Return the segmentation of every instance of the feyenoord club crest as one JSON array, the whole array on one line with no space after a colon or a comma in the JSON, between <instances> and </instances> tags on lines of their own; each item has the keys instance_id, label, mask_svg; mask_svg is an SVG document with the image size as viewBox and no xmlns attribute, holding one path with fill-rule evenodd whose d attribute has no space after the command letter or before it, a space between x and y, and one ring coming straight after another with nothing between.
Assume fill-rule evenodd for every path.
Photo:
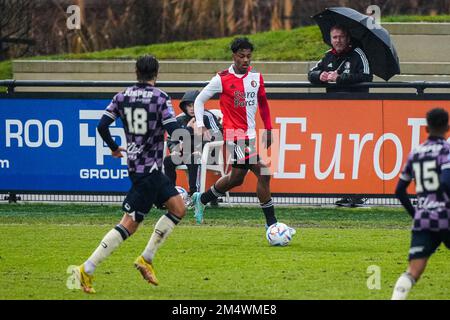
<instances>
[{"instance_id":1,"label":"feyenoord club crest","mask_svg":"<svg viewBox=\"0 0 450 320\"><path fill-rule=\"evenodd\" d=\"M256 88L257 84L255 80L252 80L251 82L251 86L255 88Z\"/></svg>"}]
</instances>

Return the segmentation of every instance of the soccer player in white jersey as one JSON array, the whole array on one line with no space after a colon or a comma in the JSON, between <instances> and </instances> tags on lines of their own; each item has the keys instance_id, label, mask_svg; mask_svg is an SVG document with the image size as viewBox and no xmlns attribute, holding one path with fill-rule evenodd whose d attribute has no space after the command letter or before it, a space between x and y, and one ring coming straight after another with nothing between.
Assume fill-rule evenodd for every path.
<instances>
[{"instance_id":1,"label":"soccer player in white jersey","mask_svg":"<svg viewBox=\"0 0 450 320\"><path fill-rule=\"evenodd\" d=\"M266 227L277 222L270 189L270 175L264 173L267 166L260 158L256 149L256 139L255 116L258 109L264 124L265 130L263 137L263 144L268 149L271 144L271 131L272 127L269 107L266 95L262 74L252 70L250 64L254 47L247 38L237 38L232 41L231 48L234 63L227 69L217 74L201 92L196 99L194 105L197 127L208 134L203 122L204 104L216 94L220 94L220 107L223 114L223 125L224 139L232 156L232 168L229 174L219 179L209 190L202 194L194 193L192 197L197 223L202 223L204 208L206 204L223 195L229 190L242 184L249 170L253 172L257 178L257 187L256 192L266 219ZM291 228L292 235L296 231Z\"/></svg>"},{"instance_id":2,"label":"soccer player in white jersey","mask_svg":"<svg viewBox=\"0 0 450 320\"><path fill-rule=\"evenodd\" d=\"M400 276L396 283L393 291L392 300L405 300L414 284L418 281L425 269L430 257L443 242L450 250L450 144L444 139L449 129L448 112L441 108L434 108L427 113L427 131L429 135L428 139L410 153L399 180L396 190L396 194L402 204L413 219L411 243L409 254L409 265L407 271ZM415 183L418 203L414 209L407 194L407 188L413 179Z\"/></svg>"}]
</instances>

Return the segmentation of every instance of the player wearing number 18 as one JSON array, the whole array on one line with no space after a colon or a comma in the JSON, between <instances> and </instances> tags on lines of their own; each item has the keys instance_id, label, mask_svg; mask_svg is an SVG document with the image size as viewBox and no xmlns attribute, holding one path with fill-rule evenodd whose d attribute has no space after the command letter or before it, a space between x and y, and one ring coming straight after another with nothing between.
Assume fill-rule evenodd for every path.
<instances>
[{"instance_id":1,"label":"player wearing number 18","mask_svg":"<svg viewBox=\"0 0 450 320\"><path fill-rule=\"evenodd\" d=\"M95 292L92 285L94 269L103 261L125 240L135 232L153 205L164 205L169 210L157 222L147 245L140 256L135 260L134 264L145 280L154 285L159 285L152 264L156 252L185 214L185 204L175 187L161 171L163 161L164 141L165 130L172 136L173 131L180 128L175 116L169 95L155 87L159 64L155 57L147 55L139 58L136 63L137 84L116 95L107 108L97 127L99 133L111 150L113 158L123 158L122 152L126 152L129 175L132 185L123 203L124 214L121 222L106 234L98 247L84 263L74 270L74 275L83 290L88 293ZM126 136L127 149L120 146L112 139L109 127L118 117L122 120ZM126 285L120 288L126 289Z\"/></svg>"},{"instance_id":2,"label":"player wearing number 18","mask_svg":"<svg viewBox=\"0 0 450 320\"><path fill-rule=\"evenodd\" d=\"M429 111L426 116L427 124L428 139L412 151L409 155L397 185L396 194L402 204L413 219L411 246L409 253L409 266L407 272L401 275L396 284L392 296L392 300L405 300L413 285L417 282L424 271L429 258L442 242L450 250L450 144L444 139L449 129L448 118L448 112L440 108L436 108ZM418 200L416 208L413 207L407 194L407 187L413 179L415 182L416 192Z\"/></svg>"}]
</instances>

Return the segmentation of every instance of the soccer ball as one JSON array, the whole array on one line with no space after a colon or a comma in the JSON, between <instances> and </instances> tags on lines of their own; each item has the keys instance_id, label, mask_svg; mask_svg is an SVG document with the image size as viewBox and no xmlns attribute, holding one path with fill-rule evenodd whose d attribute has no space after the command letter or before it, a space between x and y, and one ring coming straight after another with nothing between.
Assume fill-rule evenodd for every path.
<instances>
[{"instance_id":1,"label":"soccer ball","mask_svg":"<svg viewBox=\"0 0 450 320\"><path fill-rule=\"evenodd\" d=\"M277 222L277 223L273 224L269 226L266 232L266 237L270 245L275 246L284 246L288 245L292 238L293 234L294 234L293 229L289 228L286 224Z\"/></svg>"},{"instance_id":2,"label":"soccer ball","mask_svg":"<svg viewBox=\"0 0 450 320\"><path fill-rule=\"evenodd\" d=\"M191 203L192 201L188 193L184 188L180 186L177 186L175 187L178 192L181 196L184 202L186 207L188 207Z\"/></svg>"}]
</instances>

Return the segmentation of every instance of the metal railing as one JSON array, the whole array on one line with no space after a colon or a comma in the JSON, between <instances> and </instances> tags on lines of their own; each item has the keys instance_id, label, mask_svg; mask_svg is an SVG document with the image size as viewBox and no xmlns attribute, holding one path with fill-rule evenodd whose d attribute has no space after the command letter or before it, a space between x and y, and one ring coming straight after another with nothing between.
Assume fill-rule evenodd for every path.
<instances>
[{"instance_id":1,"label":"metal railing","mask_svg":"<svg viewBox=\"0 0 450 320\"><path fill-rule=\"evenodd\" d=\"M357 88L386 88L393 89L397 88L408 89L415 89L417 94L424 94L426 89L450 89L450 82L417 81L407 82L369 82L350 85L322 84L312 84L306 81L266 81L264 87L271 88ZM92 81L66 80L62 81L46 80L0 80L0 87L6 87L8 93L14 93L16 87L105 87L127 87L137 83L134 81ZM203 87L207 85L209 81L157 81L158 87L169 87L174 88L181 87Z\"/></svg>"},{"instance_id":2,"label":"metal railing","mask_svg":"<svg viewBox=\"0 0 450 320\"><path fill-rule=\"evenodd\" d=\"M5 202L13 203L20 202L41 202L76 203L105 203L118 204L123 202L125 195L113 194L109 195L105 194L82 194L38 193L4 193L0 192L0 203ZM331 195L326 196L318 195L290 196L274 194L272 196L273 201L276 205L289 206L333 206L337 200L341 200L343 196ZM364 204L359 206L400 206L400 202L392 196L370 195L364 195ZM255 194L248 193L246 194L235 194L231 193L229 202L233 205L255 205L259 206L260 203ZM228 205L225 199L221 199L218 205Z\"/></svg>"}]
</instances>

